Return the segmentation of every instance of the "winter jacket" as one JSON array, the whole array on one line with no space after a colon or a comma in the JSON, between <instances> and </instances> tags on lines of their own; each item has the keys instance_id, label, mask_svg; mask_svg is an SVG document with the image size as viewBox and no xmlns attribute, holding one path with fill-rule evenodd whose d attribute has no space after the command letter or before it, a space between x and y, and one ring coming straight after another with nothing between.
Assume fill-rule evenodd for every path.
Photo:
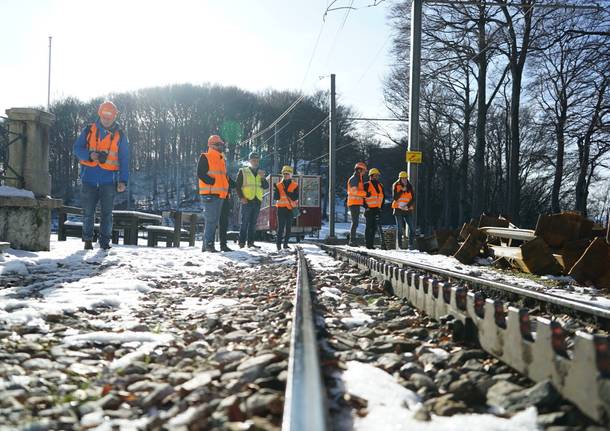
<instances>
[{"instance_id":1,"label":"winter jacket","mask_svg":"<svg viewBox=\"0 0 610 431\"><path fill-rule=\"evenodd\" d=\"M111 133L120 133L120 139L118 142L118 157L119 167L118 171L114 170L105 169L98 164L94 166L88 166L81 164L80 176L82 182L93 186L106 185L119 182L128 183L129 171L130 149L128 140L126 135L116 123L108 130L104 128L98 118L95 123L95 127L99 133L99 140L102 141ZM90 151L87 139L90 131L93 125L85 127L73 145L73 152L80 162L91 162L90 155Z\"/></svg>"}]
</instances>

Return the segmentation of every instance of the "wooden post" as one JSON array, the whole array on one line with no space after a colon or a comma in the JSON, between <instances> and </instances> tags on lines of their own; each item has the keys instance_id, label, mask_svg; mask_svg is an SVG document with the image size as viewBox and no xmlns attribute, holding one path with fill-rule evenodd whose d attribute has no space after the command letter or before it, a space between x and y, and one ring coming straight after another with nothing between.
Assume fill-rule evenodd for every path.
<instances>
[{"instance_id":1,"label":"wooden post","mask_svg":"<svg viewBox=\"0 0 610 431\"><path fill-rule=\"evenodd\" d=\"M176 247L180 247L181 232L182 226L182 212L180 211L173 211L174 219L174 227L173 246Z\"/></svg>"},{"instance_id":2,"label":"wooden post","mask_svg":"<svg viewBox=\"0 0 610 431\"><path fill-rule=\"evenodd\" d=\"M58 210L58 241L66 241L66 238L65 223L67 219L67 213L61 208L59 209Z\"/></svg>"},{"instance_id":3,"label":"wooden post","mask_svg":"<svg viewBox=\"0 0 610 431\"><path fill-rule=\"evenodd\" d=\"M198 216L197 214L191 214L190 216L189 237L189 246L193 247L195 244L196 233Z\"/></svg>"}]
</instances>

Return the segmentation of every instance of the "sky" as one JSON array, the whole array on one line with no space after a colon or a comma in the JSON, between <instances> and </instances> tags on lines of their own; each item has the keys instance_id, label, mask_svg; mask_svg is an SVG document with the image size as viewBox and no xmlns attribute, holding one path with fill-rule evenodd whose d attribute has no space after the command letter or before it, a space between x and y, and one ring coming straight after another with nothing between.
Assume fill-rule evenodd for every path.
<instances>
[{"instance_id":1,"label":"sky","mask_svg":"<svg viewBox=\"0 0 610 431\"><path fill-rule=\"evenodd\" d=\"M387 17L392 1L388 0L374 7L368 7L374 0L336 0L335 7L355 6L358 10L340 10L331 12L323 19L329 0L177 0L173 1L107 0L103 2L59 0L30 0L16 1L0 0L0 53L0 115L5 116L5 108L47 105L48 37L52 37L51 102L71 96L84 100L114 92L132 91L142 88L184 83L201 84L208 82L236 86L256 92L268 89L300 90L308 94L318 89L328 89L330 85L329 73L335 73L339 100L365 117L387 117L390 113L384 108L382 82L390 67L391 29Z\"/></svg>"}]
</instances>

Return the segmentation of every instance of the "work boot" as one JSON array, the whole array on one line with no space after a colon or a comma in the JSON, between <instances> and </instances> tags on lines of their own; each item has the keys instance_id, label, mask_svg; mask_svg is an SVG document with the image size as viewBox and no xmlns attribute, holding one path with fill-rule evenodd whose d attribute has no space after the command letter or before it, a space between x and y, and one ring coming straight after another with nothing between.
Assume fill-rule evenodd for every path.
<instances>
[{"instance_id":1,"label":"work boot","mask_svg":"<svg viewBox=\"0 0 610 431\"><path fill-rule=\"evenodd\" d=\"M239 248L242 249L245 247L245 243L239 243Z\"/></svg>"},{"instance_id":2,"label":"work boot","mask_svg":"<svg viewBox=\"0 0 610 431\"><path fill-rule=\"evenodd\" d=\"M84 243L84 249L87 250L93 250L92 240L85 240Z\"/></svg>"},{"instance_id":3,"label":"work boot","mask_svg":"<svg viewBox=\"0 0 610 431\"><path fill-rule=\"evenodd\" d=\"M215 249L215 246L213 242L210 243L206 244L205 249L205 251L214 253L219 251Z\"/></svg>"},{"instance_id":4,"label":"work boot","mask_svg":"<svg viewBox=\"0 0 610 431\"><path fill-rule=\"evenodd\" d=\"M260 249L261 247L262 246L255 245L254 242L250 242L249 244L248 242L248 246L249 248L253 248Z\"/></svg>"},{"instance_id":5,"label":"work boot","mask_svg":"<svg viewBox=\"0 0 610 431\"><path fill-rule=\"evenodd\" d=\"M229 252L233 251L232 249L227 246L227 244L221 244L220 249L221 251L225 252Z\"/></svg>"},{"instance_id":6,"label":"work boot","mask_svg":"<svg viewBox=\"0 0 610 431\"><path fill-rule=\"evenodd\" d=\"M103 244L105 245L100 245L100 248L104 250L108 250L112 248L110 244Z\"/></svg>"},{"instance_id":7,"label":"work boot","mask_svg":"<svg viewBox=\"0 0 610 431\"><path fill-rule=\"evenodd\" d=\"M284 249L289 249L289 247L287 243L284 243L283 246Z\"/></svg>"}]
</instances>

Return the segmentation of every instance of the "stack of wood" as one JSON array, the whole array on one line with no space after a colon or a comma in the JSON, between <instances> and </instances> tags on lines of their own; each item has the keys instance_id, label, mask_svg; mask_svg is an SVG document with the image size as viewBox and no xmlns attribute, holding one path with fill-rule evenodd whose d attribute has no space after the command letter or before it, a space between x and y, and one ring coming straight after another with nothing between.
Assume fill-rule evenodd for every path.
<instances>
[{"instance_id":1,"label":"stack of wood","mask_svg":"<svg viewBox=\"0 0 610 431\"><path fill-rule=\"evenodd\" d=\"M563 212L558 214L540 215L535 230L517 229L507 218L482 215L478 221L474 219L463 225L459 233L449 230L437 230L434 236L421 242L420 250L454 256L463 264L472 264L477 257L492 257L498 266L515 268L527 273L539 275L570 275L580 284L610 289L610 228L604 229L576 212Z\"/></svg>"}]
</instances>

